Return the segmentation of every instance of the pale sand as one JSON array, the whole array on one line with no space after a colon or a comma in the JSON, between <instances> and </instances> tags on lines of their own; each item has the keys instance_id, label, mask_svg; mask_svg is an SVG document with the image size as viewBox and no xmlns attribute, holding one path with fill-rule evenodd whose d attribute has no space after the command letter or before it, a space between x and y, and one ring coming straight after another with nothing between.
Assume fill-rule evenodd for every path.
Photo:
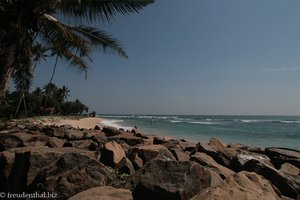
<instances>
[{"instance_id":1,"label":"pale sand","mask_svg":"<svg viewBox=\"0 0 300 200\"><path fill-rule=\"evenodd\" d=\"M45 125L53 125L58 126L65 125L69 125L75 128L84 128L88 129L93 128L97 125L100 126L101 120L100 118L94 117L83 118L79 119L75 119L59 117L53 117L51 118L46 118L41 122Z\"/></svg>"}]
</instances>

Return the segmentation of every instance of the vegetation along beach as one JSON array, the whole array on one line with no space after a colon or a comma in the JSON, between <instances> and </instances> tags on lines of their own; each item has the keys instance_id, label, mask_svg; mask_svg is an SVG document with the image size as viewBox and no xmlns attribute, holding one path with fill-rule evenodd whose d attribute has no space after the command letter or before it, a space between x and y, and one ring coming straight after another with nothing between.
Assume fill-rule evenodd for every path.
<instances>
[{"instance_id":1,"label":"vegetation along beach","mask_svg":"<svg viewBox=\"0 0 300 200\"><path fill-rule=\"evenodd\" d=\"M158 0L0 0L0 199L141 200L300 200L300 55L300 1L261 0L209 0L184 2L180 0L164 1Z\"/></svg>"}]
</instances>

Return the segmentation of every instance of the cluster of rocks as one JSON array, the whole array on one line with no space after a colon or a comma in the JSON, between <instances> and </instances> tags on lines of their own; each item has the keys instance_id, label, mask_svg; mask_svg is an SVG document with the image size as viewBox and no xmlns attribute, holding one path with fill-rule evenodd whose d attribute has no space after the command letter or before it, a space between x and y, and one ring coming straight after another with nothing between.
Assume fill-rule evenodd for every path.
<instances>
[{"instance_id":1,"label":"cluster of rocks","mask_svg":"<svg viewBox=\"0 0 300 200\"><path fill-rule=\"evenodd\" d=\"M67 125L59 127L21 122L6 122L0 124L0 192L20 193L47 192L53 192L57 194L58 199L83 200L91 199L120 200L163 200L167 199L174 200L228 200L232 199L247 200L266 199L275 200L300 199L300 152L296 150L280 148L265 148L251 147L239 144L225 144L214 137L207 143L194 143L183 140L169 139L164 137L143 135L136 128L129 132L111 127L101 128L97 126L93 129L75 129Z\"/></svg>"}]
</instances>

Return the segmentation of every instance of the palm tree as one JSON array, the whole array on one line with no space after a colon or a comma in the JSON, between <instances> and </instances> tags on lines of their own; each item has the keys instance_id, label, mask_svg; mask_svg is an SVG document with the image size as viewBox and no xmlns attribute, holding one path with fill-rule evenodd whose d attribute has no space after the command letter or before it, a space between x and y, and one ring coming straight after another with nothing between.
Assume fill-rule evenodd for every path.
<instances>
[{"instance_id":1,"label":"palm tree","mask_svg":"<svg viewBox=\"0 0 300 200\"><path fill-rule=\"evenodd\" d=\"M122 57L127 58L127 54L117 40L113 38L105 32L94 27L80 25L76 25L76 22L80 22L88 20L91 23L98 21L109 21L117 14L127 14L137 12L155 0L57 0L0 0L0 65L0 102L4 99L8 86L10 80L15 71L19 70L24 71L29 71L33 63L33 55L32 48L36 42L40 43L45 47L54 49L59 58L70 61L70 64L75 67L80 71L86 73L88 67L87 60L90 60L91 49L96 48L107 52L114 53ZM64 23L58 19L62 17L67 21L74 22L75 26Z\"/></svg>"},{"instance_id":2,"label":"palm tree","mask_svg":"<svg viewBox=\"0 0 300 200\"><path fill-rule=\"evenodd\" d=\"M70 91L66 86L62 86L64 87L58 89L58 100L59 98L60 102L63 102L65 98L66 101L67 99L67 97L70 96Z\"/></svg>"}]
</instances>

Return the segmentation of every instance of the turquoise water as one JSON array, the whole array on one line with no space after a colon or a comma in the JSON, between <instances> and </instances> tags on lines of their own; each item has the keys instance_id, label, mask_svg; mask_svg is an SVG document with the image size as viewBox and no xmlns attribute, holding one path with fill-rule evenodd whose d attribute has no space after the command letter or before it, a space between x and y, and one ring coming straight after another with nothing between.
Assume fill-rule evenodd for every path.
<instances>
[{"instance_id":1,"label":"turquoise water","mask_svg":"<svg viewBox=\"0 0 300 200\"><path fill-rule=\"evenodd\" d=\"M300 149L300 117L284 116L209 116L191 115L168 116L154 115L99 115L99 117L104 118L104 124L120 127L127 129L137 126L141 131L142 133L172 136L180 139L184 139L196 142L199 141L207 141L212 137L216 137L227 143L239 143L263 147L268 147L273 146Z\"/></svg>"}]
</instances>

